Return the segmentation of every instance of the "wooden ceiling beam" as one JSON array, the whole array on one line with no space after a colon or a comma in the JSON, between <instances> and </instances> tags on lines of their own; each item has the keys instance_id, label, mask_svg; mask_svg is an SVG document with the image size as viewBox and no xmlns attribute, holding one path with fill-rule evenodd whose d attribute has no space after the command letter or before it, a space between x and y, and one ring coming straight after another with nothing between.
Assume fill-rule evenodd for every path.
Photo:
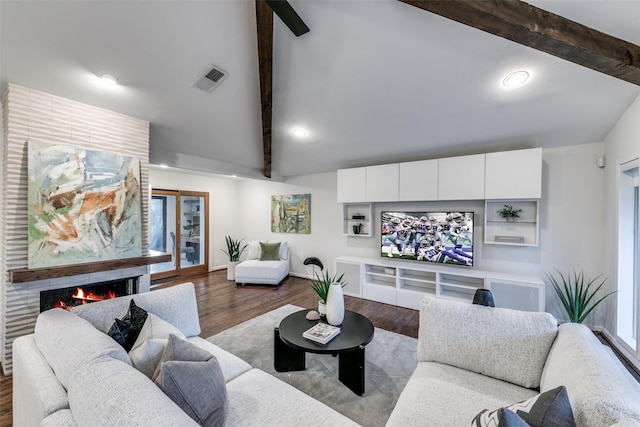
<instances>
[{"instance_id":1,"label":"wooden ceiling beam","mask_svg":"<svg viewBox=\"0 0 640 427\"><path fill-rule=\"evenodd\" d=\"M606 34L518 0L400 0L402 2L535 49L640 86L640 46Z\"/></svg>"},{"instance_id":2,"label":"wooden ceiling beam","mask_svg":"<svg viewBox=\"0 0 640 427\"><path fill-rule=\"evenodd\" d=\"M261 103L262 130L263 142L263 152L264 160L263 173L265 177L271 178L272 130L272 75L273 53L273 11L264 0L256 0L257 41L258 45L259 71Z\"/></svg>"}]
</instances>

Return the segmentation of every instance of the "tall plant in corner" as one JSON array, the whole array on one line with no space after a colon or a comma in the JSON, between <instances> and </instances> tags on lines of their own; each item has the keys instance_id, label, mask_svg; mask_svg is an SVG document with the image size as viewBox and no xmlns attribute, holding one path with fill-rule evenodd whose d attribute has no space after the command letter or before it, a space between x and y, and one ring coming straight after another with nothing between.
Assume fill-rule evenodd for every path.
<instances>
[{"instance_id":1,"label":"tall plant in corner","mask_svg":"<svg viewBox=\"0 0 640 427\"><path fill-rule=\"evenodd\" d=\"M229 262L239 262L240 257L246 248L248 244L241 245L243 239L237 240L232 239L231 236L225 236L225 239L227 248L226 250L222 249L222 250L229 258Z\"/></svg>"},{"instance_id":2,"label":"tall plant in corner","mask_svg":"<svg viewBox=\"0 0 640 427\"><path fill-rule=\"evenodd\" d=\"M567 313L571 322L578 323L582 323L593 310L598 305L606 298L615 293L616 291L611 292L598 299L596 295L601 289L606 281L601 274L593 279L585 279L583 271L577 272L574 268L573 273L569 272L566 275L556 269L560 277L559 281L551 273L546 273L547 277L551 283Z\"/></svg>"}]
</instances>

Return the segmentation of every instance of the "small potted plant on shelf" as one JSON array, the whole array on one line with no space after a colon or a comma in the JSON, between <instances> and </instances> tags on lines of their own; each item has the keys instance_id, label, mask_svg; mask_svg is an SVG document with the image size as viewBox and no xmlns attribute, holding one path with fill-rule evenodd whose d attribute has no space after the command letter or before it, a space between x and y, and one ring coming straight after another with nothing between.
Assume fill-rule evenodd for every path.
<instances>
[{"instance_id":1,"label":"small potted plant on shelf","mask_svg":"<svg viewBox=\"0 0 640 427\"><path fill-rule=\"evenodd\" d=\"M503 218L507 220L505 221L512 222L516 220L514 219L519 218L519 215L521 211L522 213L522 209L516 209L511 205L505 204L503 208L497 211L497 213Z\"/></svg>"},{"instance_id":2,"label":"small potted plant on shelf","mask_svg":"<svg viewBox=\"0 0 640 427\"><path fill-rule=\"evenodd\" d=\"M331 285L335 283L340 285L340 287L344 287L347 284L343 280L344 273L338 276L338 273L330 277L328 270L323 273L325 274L319 274L314 271L314 279L311 280L312 289L318 294L319 299L318 304L318 311L321 317L326 316L326 307L327 299Z\"/></svg>"},{"instance_id":3,"label":"small potted plant on shelf","mask_svg":"<svg viewBox=\"0 0 640 427\"><path fill-rule=\"evenodd\" d=\"M571 322L576 323L582 323L598 304L617 291L610 292L599 299L595 300L597 294L603 286L606 280L600 275L593 279L585 279L583 271L577 272L573 269L573 274L569 273L565 275L557 269L556 270L561 278L558 280L550 273L545 274L554 288ZM599 283L592 289L597 280Z\"/></svg>"},{"instance_id":4,"label":"small potted plant on shelf","mask_svg":"<svg viewBox=\"0 0 640 427\"><path fill-rule=\"evenodd\" d=\"M235 280L235 266L239 263L240 257L246 248L247 244L242 245L242 240L244 239L236 240L232 239L231 236L225 236L225 239L227 248L226 250L222 249L222 250L229 258L229 262L227 266L227 280Z\"/></svg>"}]
</instances>

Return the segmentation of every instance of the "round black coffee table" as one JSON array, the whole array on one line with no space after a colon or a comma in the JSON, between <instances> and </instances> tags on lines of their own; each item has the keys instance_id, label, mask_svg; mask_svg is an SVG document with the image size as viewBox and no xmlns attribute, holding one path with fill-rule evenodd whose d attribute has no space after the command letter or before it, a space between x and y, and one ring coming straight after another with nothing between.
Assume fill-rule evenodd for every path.
<instances>
[{"instance_id":1,"label":"round black coffee table","mask_svg":"<svg viewBox=\"0 0 640 427\"><path fill-rule=\"evenodd\" d=\"M331 354L339 357L338 379L355 393L361 396L364 392L365 346L373 339L374 327L370 320L358 313L346 310L340 333L325 345L303 338L302 333L319 322L306 320L308 309L296 312L284 318L274 332L274 367L276 371L281 372L302 370L306 369L305 360L305 353Z\"/></svg>"}]
</instances>

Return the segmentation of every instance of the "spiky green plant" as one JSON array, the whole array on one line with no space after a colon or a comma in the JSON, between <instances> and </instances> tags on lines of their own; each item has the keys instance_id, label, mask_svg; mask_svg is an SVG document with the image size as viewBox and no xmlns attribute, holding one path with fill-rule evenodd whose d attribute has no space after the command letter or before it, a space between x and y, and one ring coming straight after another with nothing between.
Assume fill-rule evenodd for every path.
<instances>
[{"instance_id":1,"label":"spiky green plant","mask_svg":"<svg viewBox=\"0 0 640 427\"><path fill-rule=\"evenodd\" d=\"M229 236L225 236L226 243L227 247L227 250L221 249L229 258L229 262L238 262L242 253L243 253L247 246L247 244L241 246L242 240L244 239L236 240L233 239Z\"/></svg>"},{"instance_id":2,"label":"spiky green plant","mask_svg":"<svg viewBox=\"0 0 640 427\"><path fill-rule=\"evenodd\" d=\"M327 299L328 292L330 287L333 283L337 283L344 287L347 283L343 281L344 273L338 276L338 272L334 276L330 276L328 271L324 271L324 275L318 275L318 273L314 271L314 279L311 280L311 284L313 289L318 295L321 300L326 303Z\"/></svg>"},{"instance_id":3,"label":"spiky green plant","mask_svg":"<svg viewBox=\"0 0 640 427\"><path fill-rule=\"evenodd\" d=\"M611 292L596 300L596 295L601 289L606 281L602 274L592 279L586 279L582 271L578 272L574 269L572 274L570 272L565 275L556 268L561 280L557 280L551 273L546 273L547 276L558 296L568 315L571 322L578 323L582 323L598 304L599 304L606 298L617 291ZM599 280L599 284L595 283Z\"/></svg>"}]
</instances>

